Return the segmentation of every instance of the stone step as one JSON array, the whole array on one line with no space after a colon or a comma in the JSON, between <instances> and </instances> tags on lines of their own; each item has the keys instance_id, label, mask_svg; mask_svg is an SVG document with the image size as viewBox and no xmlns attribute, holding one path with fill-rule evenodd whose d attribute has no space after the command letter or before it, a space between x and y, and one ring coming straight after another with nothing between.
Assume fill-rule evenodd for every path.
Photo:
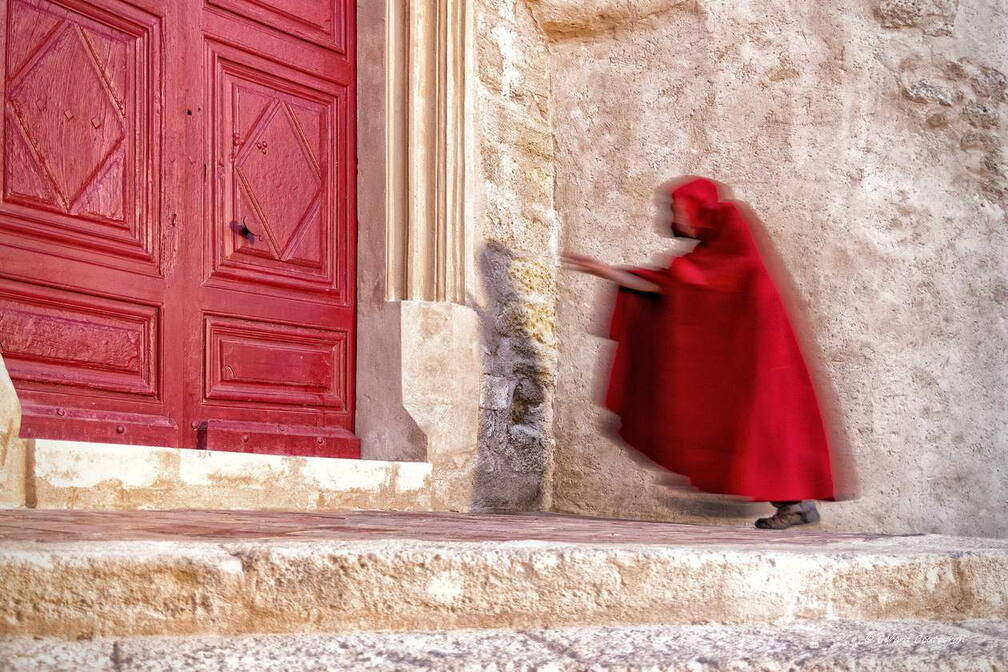
<instances>
[{"instance_id":1,"label":"stone step","mask_svg":"<svg viewBox=\"0 0 1008 672\"><path fill-rule=\"evenodd\" d=\"M736 626L647 626L612 628L593 627L520 631L472 630L412 633L361 633L216 637L177 637L110 639L75 641L48 639L0 640L0 669L12 672L205 672L261 670L309 671L404 672L427 670L471 670L630 671L687 670L691 672L731 670L790 671L838 671L1003 670L1008 664L1008 623L975 621L948 624L913 622L862 623L811 621L786 625Z\"/></svg>"},{"instance_id":2,"label":"stone step","mask_svg":"<svg viewBox=\"0 0 1008 672\"><path fill-rule=\"evenodd\" d=\"M321 511L362 509L429 511L432 507L431 496L432 467L431 463L290 456L34 439L22 447L30 453L27 483L33 508L48 509L101 510L188 509L195 508Z\"/></svg>"},{"instance_id":3,"label":"stone step","mask_svg":"<svg viewBox=\"0 0 1008 672\"><path fill-rule=\"evenodd\" d=\"M233 512L0 512L0 635L75 638L101 636L288 633L378 630L624 626L651 624L760 624L822 619L856 621L905 620L952 622L973 619L1008 620L1008 541L940 536L825 535L803 530L782 532L538 515L352 514L292 514Z\"/></svg>"}]
</instances>

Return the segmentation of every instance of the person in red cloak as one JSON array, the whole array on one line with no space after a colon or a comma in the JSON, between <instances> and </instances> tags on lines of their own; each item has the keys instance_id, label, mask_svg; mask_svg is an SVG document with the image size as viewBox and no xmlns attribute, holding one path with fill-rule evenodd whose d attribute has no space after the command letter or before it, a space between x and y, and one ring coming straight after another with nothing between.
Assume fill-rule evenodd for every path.
<instances>
[{"instance_id":1,"label":"person in red cloak","mask_svg":"<svg viewBox=\"0 0 1008 672\"><path fill-rule=\"evenodd\" d=\"M699 241L691 252L673 259L668 269L619 269L582 255L565 255L565 262L574 269L616 282L620 285L609 335L618 343L605 403L621 419L620 437L662 467L685 476L700 490L771 502L777 509L775 515L755 521L758 528L781 529L820 520L814 501L835 499L828 441L816 391L784 305L739 206L720 199L716 184L698 177L669 190L672 233Z\"/></svg>"}]
</instances>

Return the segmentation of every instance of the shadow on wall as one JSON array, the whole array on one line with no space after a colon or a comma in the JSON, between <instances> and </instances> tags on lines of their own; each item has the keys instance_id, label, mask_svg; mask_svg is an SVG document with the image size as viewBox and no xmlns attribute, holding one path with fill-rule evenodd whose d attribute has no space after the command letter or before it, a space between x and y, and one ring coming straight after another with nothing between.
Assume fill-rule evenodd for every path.
<instances>
[{"instance_id":1,"label":"shadow on wall","mask_svg":"<svg viewBox=\"0 0 1008 672\"><path fill-rule=\"evenodd\" d=\"M552 447L552 399L555 382L552 363L556 356L552 337L552 309L518 287L514 280L517 266L534 262L499 243L488 242L479 256L479 270L488 292L487 306L477 309L480 322L480 340L483 374L473 508L478 511L532 511L545 509L546 474Z\"/></svg>"}]
</instances>

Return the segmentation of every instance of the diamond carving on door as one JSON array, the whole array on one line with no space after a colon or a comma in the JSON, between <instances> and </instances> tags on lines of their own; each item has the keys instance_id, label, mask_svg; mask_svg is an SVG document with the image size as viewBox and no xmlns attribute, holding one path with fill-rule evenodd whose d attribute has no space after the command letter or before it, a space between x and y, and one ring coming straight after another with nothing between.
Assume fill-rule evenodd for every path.
<instances>
[{"instance_id":1,"label":"diamond carving on door","mask_svg":"<svg viewBox=\"0 0 1008 672\"><path fill-rule=\"evenodd\" d=\"M54 2L11 0L7 7L7 60L3 155L4 169L3 203L0 210L18 218L4 221L0 226L35 237L51 237L73 247L76 256L87 256L86 250L97 249L153 260L148 201L136 185L157 188L157 175L150 172L158 150L149 143L152 110L148 96L138 94L159 71L154 58L159 42L150 19L136 23L118 15L112 23L98 11L93 14L72 11Z\"/></svg>"},{"instance_id":2,"label":"diamond carving on door","mask_svg":"<svg viewBox=\"0 0 1008 672\"><path fill-rule=\"evenodd\" d=\"M307 138L290 104L274 98L245 138L238 141L240 150L234 162L235 172L241 193L236 204L236 216L244 221L247 216L260 224L273 258L288 262L306 237L305 232L311 228L317 229L322 182L317 161L308 145L311 140L319 147L318 138ZM299 255L299 259L318 259L322 258L316 245L314 250L309 249ZM278 164L286 167L284 171L275 170ZM320 236L309 236L317 242ZM317 123L314 133L317 137Z\"/></svg>"},{"instance_id":3,"label":"diamond carving on door","mask_svg":"<svg viewBox=\"0 0 1008 672\"><path fill-rule=\"evenodd\" d=\"M336 152L342 145L338 130L346 126L346 88L302 76L296 81L285 71L271 64L269 73L257 68L246 55L214 44L208 57L213 64L214 109L218 111L213 146L217 176L213 186L216 212L213 218L215 260L211 275L255 284L267 291L270 286L330 293L330 299L345 304L346 276L345 195L336 190L346 181Z\"/></svg>"},{"instance_id":4,"label":"diamond carving on door","mask_svg":"<svg viewBox=\"0 0 1008 672\"><path fill-rule=\"evenodd\" d=\"M121 102L115 98L121 88L121 79L96 60L94 43L98 39L79 26L63 21L52 38L38 49L38 55L9 81L10 110L29 147L29 155L35 175L45 174L49 193L39 194L41 202L58 207L65 212L79 212L83 193L88 190L93 191L110 172L113 179L121 175L122 147L125 122ZM92 213L116 221L122 221L121 203L110 203L111 211ZM54 88L65 92L67 105L59 107L47 93ZM80 150L72 155L63 150L69 146L78 146ZM16 193L19 174L14 171L12 189ZM119 171L111 170L118 163Z\"/></svg>"}]
</instances>

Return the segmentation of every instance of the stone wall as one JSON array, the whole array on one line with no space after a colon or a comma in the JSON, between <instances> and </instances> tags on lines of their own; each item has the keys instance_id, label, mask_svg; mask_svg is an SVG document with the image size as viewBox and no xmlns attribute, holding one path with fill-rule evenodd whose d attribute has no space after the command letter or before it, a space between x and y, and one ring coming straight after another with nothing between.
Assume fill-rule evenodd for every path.
<instances>
[{"instance_id":1,"label":"stone wall","mask_svg":"<svg viewBox=\"0 0 1008 672\"><path fill-rule=\"evenodd\" d=\"M478 192L473 194L477 243L474 250L478 288L470 300L480 310L483 383L480 404L480 432L474 505L478 509L532 510L548 506L550 457L554 451L552 410L557 352L556 330L557 222L553 207L554 159L550 113L548 57L544 38L523 0L481 0L475 4L475 99L469 111L477 116L474 130L479 146Z\"/></svg>"},{"instance_id":2,"label":"stone wall","mask_svg":"<svg viewBox=\"0 0 1008 672\"><path fill-rule=\"evenodd\" d=\"M2 355L0 353L0 508L16 508L26 505L26 482L27 454L25 442L18 437L21 417L21 407L14 387L7 371Z\"/></svg>"},{"instance_id":3,"label":"stone wall","mask_svg":"<svg viewBox=\"0 0 1008 672\"><path fill-rule=\"evenodd\" d=\"M1005 505L1008 456L1008 359L1008 241L1005 148L1008 13L1003 3L985 0L843 3L701 0L697 2L529 0L549 38L552 113L556 145L556 205L562 226L562 245L617 263L643 263L670 246L652 227L652 190L663 180L681 174L702 174L726 182L759 213L794 281L838 399L860 480L858 500L823 506L826 528L1008 536ZM744 524L762 508L701 495L670 485L602 431L613 420L596 405L612 343L602 338L612 290L593 278L563 274L560 281L559 356L553 508L560 511L677 520L720 520Z\"/></svg>"}]
</instances>

